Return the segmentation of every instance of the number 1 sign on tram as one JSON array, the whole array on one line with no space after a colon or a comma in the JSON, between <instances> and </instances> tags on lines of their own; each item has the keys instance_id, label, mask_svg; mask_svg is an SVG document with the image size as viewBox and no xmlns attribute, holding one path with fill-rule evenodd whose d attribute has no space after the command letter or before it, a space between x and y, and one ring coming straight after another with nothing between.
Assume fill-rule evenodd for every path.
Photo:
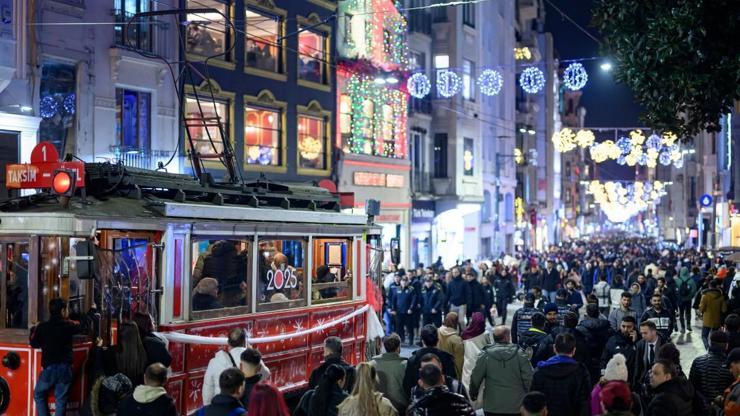
<instances>
[{"instance_id":1,"label":"number 1 sign on tram","mask_svg":"<svg viewBox=\"0 0 740 416\"><path fill-rule=\"evenodd\" d=\"M58 153L54 145L48 142L41 142L36 145L32 151L30 164L10 164L6 165L6 187L9 189L26 189L51 188L53 184L54 174L55 171L62 169L75 171L76 181L76 187L84 187L85 183L85 174L84 163L79 161L65 162L60 162Z\"/></svg>"}]
</instances>

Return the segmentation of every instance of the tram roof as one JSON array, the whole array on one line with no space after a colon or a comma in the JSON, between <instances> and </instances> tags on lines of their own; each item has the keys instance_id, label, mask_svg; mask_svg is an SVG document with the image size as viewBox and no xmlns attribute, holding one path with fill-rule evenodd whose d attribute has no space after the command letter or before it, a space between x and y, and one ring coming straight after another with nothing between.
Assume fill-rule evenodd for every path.
<instances>
[{"instance_id":1,"label":"tram roof","mask_svg":"<svg viewBox=\"0 0 740 416\"><path fill-rule=\"evenodd\" d=\"M323 188L302 184L289 184L272 182L263 178L241 184L219 184L209 178L199 181L187 175L174 174L126 167L107 163L89 163L85 165L86 179L85 195L80 190L64 207L53 194L42 193L15 199L0 204L0 217L15 217L54 216L72 218L148 221L169 218L182 220L195 219L218 221L294 222L302 223L364 225L368 222L366 216L340 213L340 198Z\"/></svg>"}]
</instances>

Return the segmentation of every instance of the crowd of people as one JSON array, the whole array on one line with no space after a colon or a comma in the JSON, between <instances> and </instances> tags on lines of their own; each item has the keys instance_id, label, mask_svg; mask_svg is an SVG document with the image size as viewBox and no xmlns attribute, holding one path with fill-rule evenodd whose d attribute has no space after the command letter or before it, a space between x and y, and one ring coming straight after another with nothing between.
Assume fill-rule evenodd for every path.
<instances>
[{"instance_id":1,"label":"crowd of people","mask_svg":"<svg viewBox=\"0 0 740 416\"><path fill-rule=\"evenodd\" d=\"M330 336L323 341L323 363L310 373L308 388L293 411L294 416L421 415L468 416L481 411L486 415L542 415L585 416L740 415L740 290L733 282L740 279L732 264L707 252L666 249L654 241L641 239L603 240L551 248L545 253L526 252L474 266L469 260L445 270L439 261L430 267L393 271L386 276L383 311L386 323L381 352L354 366L342 359L342 339ZM117 345L107 349L99 344L92 352L91 378L96 381L89 408L92 415L175 415L174 403L165 390L170 360L165 343L154 334L151 316L138 312L130 321L119 324ZM257 349L248 346L245 331L236 327L228 333L228 345L210 360L203 379L201 416L286 416L290 413L280 390L269 382L270 372ZM64 414L65 398L71 384L72 335L81 329L67 318L67 305L59 298L50 302L51 319L33 328L30 344L42 350L42 370L34 395L40 415L47 415L46 395L55 390L57 415ZM678 345L689 342L696 327L707 351L690 362L682 361ZM402 346L415 348L408 359L401 355ZM517 308L508 320L507 310L513 303Z\"/></svg>"}]
</instances>

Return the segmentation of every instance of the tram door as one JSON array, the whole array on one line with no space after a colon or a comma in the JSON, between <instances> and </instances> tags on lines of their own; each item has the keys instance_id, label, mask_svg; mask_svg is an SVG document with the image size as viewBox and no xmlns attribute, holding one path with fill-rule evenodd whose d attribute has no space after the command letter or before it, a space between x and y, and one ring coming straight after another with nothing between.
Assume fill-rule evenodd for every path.
<instances>
[{"instance_id":1,"label":"tram door","mask_svg":"<svg viewBox=\"0 0 740 416\"><path fill-rule=\"evenodd\" d=\"M2 319L0 319L0 328L28 328L29 272L29 250L30 246L27 240L14 241L10 240L0 240L0 308L2 312Z\"/></svg>"}]
</instances>

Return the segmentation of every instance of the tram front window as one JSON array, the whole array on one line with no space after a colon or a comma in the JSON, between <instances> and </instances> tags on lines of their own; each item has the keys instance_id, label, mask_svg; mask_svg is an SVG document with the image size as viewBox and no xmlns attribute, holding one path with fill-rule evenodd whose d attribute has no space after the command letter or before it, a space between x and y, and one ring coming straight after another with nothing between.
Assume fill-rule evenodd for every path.
<instances>
[{"instance_id":1,"label":"tram front window","mask_svg":"<svg viewBox=\"0 0 740 416\"><path fill-rule=\"evenodd\" d=\"M284 309L306 305L305 283L305 272L307 260L305 255L307 244L306 239L265 239L259 241L259 274L258 311Z\"/></svg>"},{"instance_id":2,"label":"tram front window","mask_svg":"<svg viewBox=\"0 0 740 416\"><path fill-rule=\"evenodd\" d=\"M250 264L251 240L242 240L195 239L192 243L192 258L194 262L192 277L193 288L192 307L193 312L248 306L248 288Z\"/></svg>"},{"instance_id":3,"label":"tram front window","mask_svg":"<svg viewBox=\"0 0 740 416\"><path fill-rule=\"evenodd\" d=\"M352 278L352 239L334 239L330 238L322 239L316 238L314 242L314 256L312 282L312 298L315 303L319 303L343 300L351 298Z\"/></svg>"}]
</instances>

